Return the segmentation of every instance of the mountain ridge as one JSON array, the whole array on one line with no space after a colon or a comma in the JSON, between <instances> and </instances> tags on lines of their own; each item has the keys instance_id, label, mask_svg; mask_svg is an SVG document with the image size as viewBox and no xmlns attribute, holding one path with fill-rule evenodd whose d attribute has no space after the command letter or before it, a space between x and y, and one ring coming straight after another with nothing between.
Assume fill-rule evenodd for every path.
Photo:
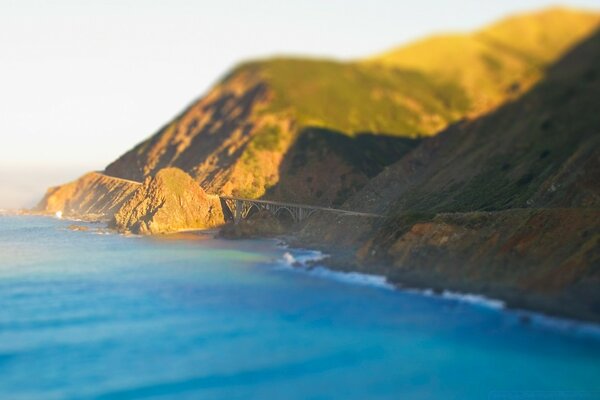
<instances>
[{"instance_id":1,"label":"mountain ridge","mask_svg":"<svg viewBox=\"0 0 600 400\"><path fill-rule=\"evenodd\" d=\"M141 143L108 166L105 173L114 176L140 180L164 167L175 166L191 174L207 192L257 198L278 196L275 186L282 187L285 193L297 195L307 191L313 193L313 202L322 205L338 204L361 187L368 178L367 174L355 165L346 162L340 171L352 175L343 182L332 174L329 185L305 184L297 188L285 184L289 181L318 180L308 172L300 177L284 168L286 155L305 130L322 129L351 137L361 133L417 139L432 135L464 118L472 118L520 95L543 74L537 69L531 76L526 73L532 66L524 62L509 64L504 81L498 81L495 74L480 74L494 93L493 101L475 96L458 80L440 73L433 74L426 69L388 67L365 60L345 62L318 59L276 58L271 60L242 63L230 72L210 91L149 139ZM525 15L516 19L519 24L530 19L544 21L546 30L552 30L561 15L578 20L577 29L550 36L551 41L560 41L549 51L536 50L544 54L548 62L557 57L567 44L573 44L599 23L600 14L553 10ZM450 59L443 58L433 63L444 70ZM315 194L327 192L333 186L336 193L321 197ZM525 47L546 47L547 43L534 42ZM328 148L321 157L331 156L334 149ZM550 20L540 17L548 13L554 16ZM405 153L400 150L395 159L401 158ZM463 69L463 76L474 73Z\"/></svg>"}]
</instances>

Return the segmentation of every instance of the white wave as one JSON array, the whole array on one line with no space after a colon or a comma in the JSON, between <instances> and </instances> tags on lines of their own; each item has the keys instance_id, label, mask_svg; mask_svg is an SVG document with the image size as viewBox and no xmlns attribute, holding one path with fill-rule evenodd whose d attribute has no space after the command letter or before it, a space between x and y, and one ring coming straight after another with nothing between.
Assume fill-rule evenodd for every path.
<instances>
[{"instance_id":1,"label":"white wave","mask_svg":"<svg viewBox=\"0 0 600 400\"><path fill-rule=\"evenodd\" d=\"M441 295L441 297L448 299L454 300L471 304L496 309L501 309L505 308L505 303L501 300L488 298L484 296L475 294L467 293L451 292L453 291L444 290Z\"/></svg>"},{"instance_id":2,"label":"white wave","mask_svg":"<svg viewBox=\"0 0 600 400\"><path fill-rule=\"evenodd\" d=\"M350 284L370 286L388 289L393 289L394 285L390 284L384 276L374 275L355 272L348 272L336 271L320 266L312 267L310 263L318 262L328 257L328 256L319 251L305 250L299 250L297 253L285 252L282 257L281 262L287 269L291 269L295 271L299 271L319 278L327 279Z\"/></svg>"},{"instance_id":3,"label":"white wave","mask_svg":"<svg viewBox=\"0 0 600 400\"><path fill-rule=\"evenodd\" d=\"M283 254L283 261L288 265L292 266L296 261L295 257L294 257L291 253L287 252Z\"/></svg>"},{"instance_id":4,"label":"white wave","mask_svg":"<svg viewBox=\"0 0 600 400\"><path fill-rule=\"evenodd\" d=\"M467 293L456 292L445 290L440 293L436 293L433 289L429 288L425 289L418 289L400 286L401 292L409 293L421 296L442 298L448 300L450 300L493 309L505 309L505 304L502 300L489 298L482 295Z\"/></svg>"},{"instance_id":5,"label":"white wave","mask_svg":"<svg viewBox=\"0 0 600 400\"><path fill-rule=\"evenodd\" d=\"M320 261L328 257L328 256L319 251L305 250L299 250L293 253L289 252L285 252L282 257L285 264L291 266L306 266L310 263Z\"/></svg>"},{"instance_id":6,"label":"white wave","mask_svg":"<svg viewBox=\"0 0 600 400\"><path fill-rule=\"evenodd\" d=\"M336 280L334 281L359 285L370 286L387 289L393 289L396 287L387 281L386 277L378 275L360 273L356 272L348 272L336 271L322 267L317 267L306 270L310 275L322 278Z\"/></svg>"},{"instance_id":7,"label":"white wave","mask_svg":"<svg viewBox=\"0 0 600 400\"><path fill-rule=\"evenodd\" d=\"M58 219L62 219L63 213L62 211L58 211L55 213L55 217Z\"/></svg>"},{"instance_id":8,"label":"white wave","mask_svg":"<svg viewBox=\"0 0 600 400\"><path fill-rule=\"evenodd\" d=\"M591 337L595 339L600 339L600 325L592 322L585 322L550 316L530 311L520 310L515 310L515 313L519 316L521 320L525 319L529 320L531 324L556 331L563 332Z\"/></svg>"}]
</instances>

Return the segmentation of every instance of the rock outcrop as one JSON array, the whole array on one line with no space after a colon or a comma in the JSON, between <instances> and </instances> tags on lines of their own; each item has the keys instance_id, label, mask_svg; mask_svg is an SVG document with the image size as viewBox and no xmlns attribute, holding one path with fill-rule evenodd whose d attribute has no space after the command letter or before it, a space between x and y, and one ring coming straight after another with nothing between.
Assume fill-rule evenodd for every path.
<instances>
[{"instance_id":1,"label":"rock outcrop","mask_svg":"<svg viewBox=\"0 0 600 400\"><path fill-rule=\"evenodd\" d=\"M114 216L113 224L119 230L139 234L159 234L175 232L185 230L213 228L223 224L224 218L219 197L215 195L207 195L197 182L179 168L166 168L161 170L154 176L146 178L142 184Z\"/></svg>"},{"instance_id":2,"label":"rock outcrop","mask_svg":"<svg viewBox=\"0 0 600 400\"><path fill-rule=\"evenodd\" d=\"M96 172L91 172L74 181L60 186L48 189L47 193L37 206L36 211L51 214L61 212L63 216L99 220L110 220L112 217L140 186L138 182L112 177Z\"/></svg>"}]
</instances>

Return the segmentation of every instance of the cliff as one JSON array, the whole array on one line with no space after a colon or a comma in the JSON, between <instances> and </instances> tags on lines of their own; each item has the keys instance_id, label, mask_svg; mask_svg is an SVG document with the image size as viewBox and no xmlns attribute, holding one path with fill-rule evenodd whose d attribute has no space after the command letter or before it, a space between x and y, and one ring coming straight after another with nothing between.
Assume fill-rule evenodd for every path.
<instances>
[{"instance_id":1,"label":"cliff","mask_svg":"<svg viewBox=\"0 0 600 400\"><path fill-rule=\"evenodd\" d=\"M64 216L76 217L88 216L97 219L109 220L118 209L129 199L140 184L136 182L112 177L96 172L90 172L75 181L59 186L48 189L46 194L36 207L37 211L53 214L60 211Z\"/></svg>"},{"instance_id":2,"label":"cliff","mask_svg":"<svg viewBox=\"0 0 600 400\"><path fill-rule=\"evenodd\" d=\"M114 216L113 225L120 231L142 234L159 234L175 232L183 230L212 228L223 224L224 220L219 197L207 195L193 179L184 172L176 168L166 168L161 170L154 176L146 178L144 182L122 206Z\"/></svg>"}]
</instances>

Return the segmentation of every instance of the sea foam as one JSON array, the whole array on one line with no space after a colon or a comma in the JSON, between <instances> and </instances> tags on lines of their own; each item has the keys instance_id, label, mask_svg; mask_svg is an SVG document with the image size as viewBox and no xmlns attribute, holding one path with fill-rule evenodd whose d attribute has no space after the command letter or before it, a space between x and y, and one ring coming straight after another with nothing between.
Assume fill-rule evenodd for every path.
<instances>
[{"instance_id":1,"label":"sea foam","mask_svg":"<svg viewBox=\"0 0 600 400\"><path fill-rule=\"evenodd\" d=\"M322 266L313 266L314 263L322 260L328 257L328 256L319 251L303 250L299 250L293 254L290 252L285 252L282 257L281 264L287 268L293 268L294 270L303 272L315 277L332 280L339 282L358 285L369 286L388 289L393 289L395 286L388 282L386 277L377 275L354 272L347 272L331 270Z\"/></svg>"},{"instance_id":2,"label":"sea foam","mask_svg":"<svg viewBox=\"0 0 600 400\"><path fill-rule=\"evenodd\" d=\"M470 293L462 293L445 290L441 293L441 297L448 299L454 300L480 306L496 309L501 309L505 308L505 302L501 300L496 299L492 299L484 296Z\"/></svg>"}]
</instances>

